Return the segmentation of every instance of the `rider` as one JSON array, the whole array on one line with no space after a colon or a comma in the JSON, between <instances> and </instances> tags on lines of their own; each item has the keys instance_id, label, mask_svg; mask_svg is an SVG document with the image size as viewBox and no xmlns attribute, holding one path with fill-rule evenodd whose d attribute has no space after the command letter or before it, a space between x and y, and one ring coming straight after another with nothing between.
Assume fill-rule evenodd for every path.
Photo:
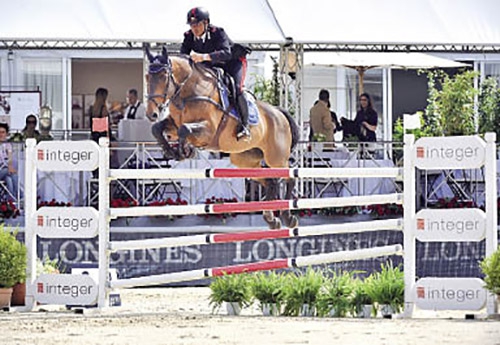
<instances>
[{"instance_id":1,"label":"rider","mask_svg":"<svg viewBox=\"0 0 500 345\"><path fill-rule=\"evenodd\" d=\"M187 22L190 26L190 30L184 33L184 39L180 51L183 54L190 55L193 61L197 63L203 62L211 66L216 66L222 68L233 77L235 83L236 95L236 104L238 108L241 120L236 136L238 140L250 138L250 132L248 128L248 106L245 98L243 94L243 88L247 65L246 56L248 51L245 47L233 43L222 28L211 25L208 11L201 7L195 7L188 12L187 17Z\"/></svg>"}]
</instances>

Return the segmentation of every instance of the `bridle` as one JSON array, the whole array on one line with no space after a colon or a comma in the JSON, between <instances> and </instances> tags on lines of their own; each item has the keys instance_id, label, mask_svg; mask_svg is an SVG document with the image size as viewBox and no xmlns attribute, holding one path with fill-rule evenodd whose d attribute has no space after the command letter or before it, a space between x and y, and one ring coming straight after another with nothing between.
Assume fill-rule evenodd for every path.
<instances>
[{"instance_id":1,"label":"bridle","mask_svg":"<svg viewBox=\"0 0 500 345\"><path fill-rule=\"evenodd\" d=\"M157 58L149 65L148 72L151 75L160 73L164 71L167 77L167 81L164 94L151 93L151 89L148 90L148 100L154 103L160 113L172 103L178 110L183 110L186 104L186 103L199 101L208 102L216 106L223 114L228 112L218 103L208 96L203 96L195 95L184 98L179 97L184 86L194 73L195 68L199 68L191 59L187 58L189 62L191 69L189 73L181 82L177 83L173 75L173 70L172 63L168 57L166 58L160 57L162 58ZM169 91L172 86L174 87L174 92L169 98ZM157 98L161 98L161 102L157 102Z\"/></svg>"}]
</instances>

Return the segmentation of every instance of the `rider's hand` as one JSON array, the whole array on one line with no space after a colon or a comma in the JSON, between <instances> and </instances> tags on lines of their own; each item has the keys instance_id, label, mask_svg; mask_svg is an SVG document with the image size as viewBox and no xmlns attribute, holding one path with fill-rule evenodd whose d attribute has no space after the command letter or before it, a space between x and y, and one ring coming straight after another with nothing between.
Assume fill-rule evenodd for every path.
<instances>
[{"instance_id":1,"label":"rider's hand","mask_svg":"<svg viewBox=\"0 0 500 345\"><path fill-rule=\"evenodd\" d=\"M210 59L210 55L208 54L202 54L194 52L191 52L190 56L192 60L196 63L205 61L209 61Z\"/></svg>"}]
</instances>

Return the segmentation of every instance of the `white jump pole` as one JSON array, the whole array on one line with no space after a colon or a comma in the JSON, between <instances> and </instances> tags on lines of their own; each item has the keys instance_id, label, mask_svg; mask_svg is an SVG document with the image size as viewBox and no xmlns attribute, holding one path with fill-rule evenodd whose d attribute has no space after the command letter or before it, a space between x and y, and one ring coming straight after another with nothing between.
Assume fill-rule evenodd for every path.
<instances>
[{"instance_id":1,"label":"white jump pole","mask_svg":"<svg viewBox=\"0 0 500 345\"><path fill-rule=\"evenodd\" d=\"M403 265L404 269L405 291L404 296L405 304L404 317L411 317L413 312L415 302L413 298L412 290L416 279L416 242L413 227L416 209L415 205L416 199L416 177L414 157L413 155L415 150L414 144L415 142L413 134L406 134L404 137L404 199L403 206L404 204L404 241L404 256Z\"/></svg>"},{"instance_id":2,"label":"white jump pole","mask_svg":"<svg viewBox=\"0 0 500 345\"><path fill-rule=\"evenodd\" d=\"M345 224L330 224L300 227L291 229L265 230L231 233L209 234L203 234L197 235L138 240L120 241L116 241L110 242L110 250L114 252L122 250L135 250L151 248L176 247L198 245L206 245L214 243L231 243L241 241L245 241L269 239L312 236L332 234L341 234L385 230L402 231L402 219L391 219L389 220L379 220L360 222L356 222Z\"/></svg>"},{"instance_id":3,"label":"white jump pole","mask_svg":"<svg viewBox=\"0 0 500 345\"><path fill-rule=\"evenodd\" d=\"M36 140L32 138L26 140L25 180L25 243L27 250L26 285L25 309L31 311L35 307L34 288L34 284L37 272L36 270L37 262L37 244L35 226L35 220L34 216L36 211L37 203L37 185L36 156Z\"/></svg>"},{"instance_id":4,"label":"white jump pole","mask_svg":"<svg viewBox=\"0 0 500 345\"><path fill-rule=\"evenodd\" d=\"M109 275L110 253L108 249L108 245L110 241L110 218L109 213L110 207L109 192L110 186L108 174L110 169L109 162L110 155L109 148L109 139L105 137L99 139L99 176L98 180L99 192L98 198L99 228L98 248L99 256L98 269L99 267L98 306L99 308L103 308L109 306Z\"/></svg>"},{"instance_id":5,"label":"white jump pole","mask_svg":"<svg viewBox=\"0 0 500 345\"><path fill-rule=\"evenodd\" d=\"M487 215L486 220L486 235L485 252L486 256L492 255L498 246L498 227L497 223L498 219L497 211L497 171L496 156L497 152L496 147L496 133L485 133L485 139L486 143L485 154L485 210ZM487 314L489 315L497 313L498 309L495 296L490 293L487 298Z\"/></svg>"},{"instance_id":6,"label":"white jump pole","mask_svg":"<svg viewBox=\"0 0 500 345\"><path fill-rule=\"evenodd\" d=\"M202 269L141 277L117 280L110 282L111 288L124 288L128 287L141 286L165 284L184 281L197 280L225 274L235 274L275 269L281 269L295 267L299 267L344 261L359 260L375 257L393 255L402 255L402 248L400 244L388 246L329 253L285 259L281 259L238 265L214 268Z\"/></svg>"}]
</instances>

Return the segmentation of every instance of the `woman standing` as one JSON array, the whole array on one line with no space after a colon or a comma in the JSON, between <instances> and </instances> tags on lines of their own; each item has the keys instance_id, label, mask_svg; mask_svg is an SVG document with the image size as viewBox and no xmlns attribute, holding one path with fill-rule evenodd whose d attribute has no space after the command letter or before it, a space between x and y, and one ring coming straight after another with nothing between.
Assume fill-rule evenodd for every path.
<instances>
[{"instance_id":1,"label":"woman standing","mask_svg":"<svg viewBox=\"0 0 500 345\"><path fill-rule=\"evenodd\" d=\"M354 122L358 126L359 130L358 137L360 141L365 142L376 142L376 131L378 120L378 116L377 112L373 108L372 103L370 97L367 93L362 93L359 97L360 108L357 113Z\"/></svg>"},{"instance_id":2,"label":"woman standing","mask_svg":"<svg viewBox=\"0 0 500 345\"><path fill-rule=\"evenodd\" d=\"M104 88L97 88L95 95L95 99L92 107L91 108L91 114L92 125L91 138L98 143L100 137L108 137L111 141L111 126L110 115L106 103L108 95L108 90Z\"/></svg>"}]
</instances>

